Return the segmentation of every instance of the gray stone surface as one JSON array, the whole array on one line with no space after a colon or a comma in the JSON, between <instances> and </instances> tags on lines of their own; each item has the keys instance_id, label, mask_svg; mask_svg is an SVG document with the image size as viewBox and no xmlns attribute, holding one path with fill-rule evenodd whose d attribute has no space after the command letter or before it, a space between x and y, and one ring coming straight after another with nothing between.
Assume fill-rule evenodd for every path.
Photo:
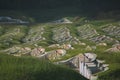
<instances>
[{"instance_id":1,"label":"gray stone surface","mask_svg":"<svg viewBox=\"0 0 120 80\"><path fill-rule=\"evenodd\" d=\"M115 44L112 46L113 47L106 50L108 52L116 52L116 53L120 52L120 44Z\"/></svg>"},{"instance_id":2,"label":"gray stone surface","mask_svg":"<svg viewBox=\"0 0 120 80\"><path fill-rule=\"evenodd\" d=\"M88 24L81 26L77 28L78 34L80 38L87 39L93 37L97 35L99 35L95 29L91 27L94 25Z\"/></svg>"},{"instance_id":3,"label":"gray stone surface","mask_svg":"<svg viewBox=\"0 0 120 80\"><path fill-rule=\"evenodd\" d=\"M34 48L31 52L30 55L35 57L39 57L45 53L45 48L39 47L38 48Z\"/></svg>"},{"instance_id":4,"label":"gray stone surface","mask_svg":"<svg viewBox=\"0 0 120 80\"><path fill-rule=\"evenodd\" d=\"M3 51L3 52L7 52L7 54L30 54L31 50L31 48L27 47L21 47L15 46L13 47L12 47Z\"/></svg>"},{"instance_id":5,"label":"gray stone surface","mask_svg":"<svg viewBox=\"0 0 120 80\"><path fill-rule=\"evenodd\" d=\"M31 28L28 33L28 34L24 39L23 38L24 42L32 42L45 40L46 39L42 36L44 33L44 28L42 26L38 26L36 27L31 27Z\"/></svg>"},{"instance_id":6,"label":"gray stone surface","mask_svg":"<svg viewBox=\"0 0 120 80\"><path fill-rule=\"evenodd\" d=\"M46 52L46 54L47 55L43 56L50 60L60 59L60 58L66 54L66 50L62 49L56 49L58 50L54 50Z\"/></svg>"},{"instance_id":7,"label":"gray stone surface","mask_svg":"<svg viewBox=\"0 0 120 80\"><path fill-rule=\"evenodd\" d=\"M90 40L97 43L116 43L120 42L108 36L104 35L98 35L100 36L96 36L89 39Z\"/></svg>"},{"instance_id":8,"label":"gray stone surface","mask_svg":"<svg viewBox=\"0 0 120 80\"><path fill-rule=\"evenodd\" d=\"M111 24L107 24L109 25L105 25L102 30L106 33L108 33L106 34L116 38L120 38L120 26L118 26Z\"/></svg>"},{"instance_id":9,"label":"gray stone surface","mask_svg":"<svg viewBox=\"0 0 120 80\"><path fill-rule=\"evenodd\" d=\"M53 35L52 39L59 43L62 43L70 40L72 37L70 33L70 30L69 29L65 27L60 27L62 28L55 28L53 31Z\"/></svg>"}]
</instances>

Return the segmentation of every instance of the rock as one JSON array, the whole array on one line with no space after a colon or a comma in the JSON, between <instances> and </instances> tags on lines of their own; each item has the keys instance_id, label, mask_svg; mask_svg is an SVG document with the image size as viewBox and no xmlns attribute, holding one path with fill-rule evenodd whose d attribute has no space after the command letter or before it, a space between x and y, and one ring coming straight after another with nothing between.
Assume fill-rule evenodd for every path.
<instances>
[{"instance_id":1,"label":"rock","mask_svg":"<svg viewBox=\"0 0 120 80\"><path fill-rule=\"evenodd\" d=\"M100 36L96 36L89 39L90 40L96 43L117 43L120 42L116 40L112 38L111 38L108 36L102 35L98 35Z\"/></svg>"},{"instance_id":2,"label":"rock","mask_svg":"<svg viewBox=\"0 0 120 80\"><path fill-rule=\"evenodd\" d=\"M36 26L38 27L33 27L29 30L28 35L22 40L25 42L33 42L45 40L45 38L41 36L44 34L44 30L43 26Z\"/></svg>"},{"instance_id":3,"label":"rock","mask_svg":"<svg viewBox=\"0 0 120 80\"><path fill-rule=\"evenodd\" d=\"M93 25L88 24L81 26L77 28L78 29L78 34L80 38L87 39L96 43L118 43L119 41L108 36L105 35L101 35L97 33L97 31L94 28L92 28ZM119 30L117 31L118 34L117 35L120 36L118 35L119 34ZM115 32L118 28L115 28L116 29ZM112 32L109 32L112 33ZM113 34L116 32L113 33ZM106 30L106 29L105 30ZM108 30L109 31L109 30ZM112 30L111 31L112 31ZM114 36L114 35L113 36Z\"/></svg>"},{"instance_id":4,"label":"rock","mask_svg":"<svg viewBox=\"0 0 120 80\"><path fill-rule=\"evenodd\" d=\"M111 48L105 51L109 52L120 52L120 50L115 47L113 48Z\"/></svg>"},{"instance_id":5,"label":"rock","mask_svg":"<svg viewBox=\"0 0 120 80\"><path fill-rule=\"evenodd\" d=\"M19 53L24 54L29 54L31 52L31 48L27 47L23 47L25 48L21 48L19 52Z\"/></svg>"},{"instance_id":6,"label":"rock","mask_svg":"<svg viewBox=\"0 0 120 80\"><path fill-rule=\"evenodd\" d=\"M62 49L58 49L56 50L51 51L45 53L48 54L44 56L50 60L60 59L60 57L64 56L66 54L66 50Z\"/></svg>"},{"instance_id":7,"label":"rock","mask_svg":"<svg viewBox=\"0 0 120 80\"><path fill-rule=\"evenodd\" d=\"M81 45L86 46L86 43L82 43L78 44Z\"/></svg>"},{"instance_id":8,"label":"rock","mask_svg":"<svg viewBox=\"0 0 120 80\"><path fill-rule=\"evenodd\" d=\"M53 31L53 35L52 39L57 42L60 43L66 42L67 41L71 41L69 40L73 37L70 35L70 30L69 29L65 27L60 27L62 28L55 28Z\"/></svg>"},{"instance_id":9,"label":"rock","mask_svg":"<svg viewBox=\"0 0 120 80\"><path fill-rule=\"evenodd\" d=\"M56 49L56 53L62 55L63 57L66 53L66 50L62 49L58 49L57 51Z\"/></svg>"},{"instance_id":10,"label":"rock","mask_svg":"<svg viewBox=\"0 0 120 80\"><path fill-rule=\"evenodd\" d=\"M114 47L118 47L116 48L120 49L120 44L115 44L111 46Z\"/></svg>"},{"instance_id":11,"label":"rock","mask_svg":"<svg viewBox=\"0 0 120 80\"><path fill-rule=\"evenodd\" d=\"M13 46L15 47L10 48L4 51L7 51L9 55L10 54L16 54L20 51L21 47Z\"/></svg>"},{"instance_id":12,"label":"rock","mask_svg":"<svg viewBox=\"0 0 120 80\"><path fill-rule=\"evenodd\" d=\"M64 43L69 42L69 44L81 44L80 40L78 38L71 36L70 31L67 27L62 27L60 28L54 28L53 32L53 36L52 39L58 43Z\"/></svg>"},{"instance_id":13,"label":"rock","mask_svg":"<svg viewBox=\"0 0 120 80\"><path fill-rule=\"evenodd\" d=\"M91 51L92 49L89 45L84 49L87 51Z\"/></svg>"},{"instance_id":14,"label":"rock","mask_svg":"<svg viewBox=\"0 0 120 80\"><path fill-rule=\"evenodd\" d=\"M57 48L61 46L58 44L53 44L47 47L53 48Z\"/></svg>"},{"instance_id":15,"label":"rock","mask_svg":"<svg viewBox=\"0 0 120 80\"><path fill-rule=\"evenodd\" d=\"M15 46L13 47L8 49L3 52L7 52L8 54L12 54L16 56L18 56L24 54L29 54L31 52L31 48L27 47L21 47Z\"/></svg>"},{"instance_id":16,"label":"rock","mask_svg":"<svg viewBox=\"0 0 120 80\"><path fill-rule=\"evenodd\" d=\"M47 47L52 48L59 48L67 50L72 49L74 49L71 44L62 44L64 45L57 44L53 44Z\"/></svg>"},{"instance_id":17,"label":"rock","mask_svg":"<svg viewBox=\"0 0 120 80\"><path fill-rule=\"evenodd\" d=\"M62 48L66 50L73 49L73 48L71 44L64 44L62 45L58 48Z\"/></svg>"},{"instance_id":18,"label":"rock","mask_svg":"<svg viewBox=\"0 0 120 80\"><path fill-rule=\"evenodd\" d=\"M107 34L110 36L117 38L120 38L120 26L118 25L119 26L111 24L106 24L108 25L104 25L102 30Z\"/></svg>"},{"instance_id":19,"label":"rock","mask_svg":"<svg viewBox=\"0 0 120 80\"><path fill-rule=\"evenodd\" d=\"M72 39L71 37L70 44L81 44L81 42L78 38L74 37Z\"/></svg>"},{"instance_id":20,"label":"rock","mask_svg":"<svg viewBox=\"0 0 120 80\"><path fill-rule=\"evenodd\" d=\"M13 56L20 57L21 57L21 54L13 54Z\"/></svg>"},{"instance_id":21,"label":"rock","mask_svg":"<svg viewBox=\"0 0 120 80\"><path fill-rule=\"evenodd\" d=\"M99 35L95 29L91 27L94 25L88 24L85 25L81 26L77 28L79 37L84 39L88 39L97 35Z\"/></svg>"},{"instance_id":22,"label":"rock","mask_svg":"<svg viewBox=\"0 0 120 80\"><path fill-rule=\"evenodd\" d=\"M107 43L98 43L97 46L107 46Z\"/></svg>"},{"instance_id":23,"label":"rock","mask_svg":"<svg viewBox=\"0 0 120 80\"><path fill-rule=\"evenodd\" d=\"M112 48L105 50L108 52L117 52L115 53L120 52L120 44L116 44L112 46Z\"/></svg>"},{"instance_id":24,"label":"rock","mask_svg":"<svg viewBox=\"0 0 120 80\"><path fill-rule=\"evenodd\" d=\"M45 53L45 49L41 47L37 48L34 48L31 52L30 54L32 55L30 56L39 57Z\"/></svg>"},{"instance_id":25,"label":"rock","mask_svg":"<svg viewBox=\"0 0 120 80\"><path fill-rule=\"evenodd\" d=\"M34 44L35 47L38 47L38 44Z\"/></svg>"},{"instance_id":26,"label":"rock","mask_svg":"<svg viewBox=\"0 0 120 80\"><path fill-rule=\"evenodd\" d=\"M91 46L92 50L94 50L98 47L95 46Z\"/></svg>"}]
</instances>

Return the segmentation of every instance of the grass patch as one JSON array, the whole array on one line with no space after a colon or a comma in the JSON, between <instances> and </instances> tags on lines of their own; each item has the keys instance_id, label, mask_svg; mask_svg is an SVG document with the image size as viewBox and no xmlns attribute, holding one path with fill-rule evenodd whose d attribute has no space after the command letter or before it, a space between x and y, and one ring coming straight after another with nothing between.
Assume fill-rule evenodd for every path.
<instances>
[{"instance_id":1,"label":"grass patch","mask_svg":"<svg viewBox=\"0 0 120 80\"><path fill-rule=\"evenodd\" d=\"M49 62L44 60L40 60L29 57L22 57L18 58L11 56L3 54L0 54L0 79L3 80L86 80L85 78L80 75L78 75L80 74L76 72L67 68L61 66L55 65Z\"/></svg>"},{"instance_id":2,"label":"grass patch","mask_svg":"<svg viewBox=\"0 0 120 80\"><path fill-rule=\"evenodd\" d=\"M111 65L110 66L111 69L103 73L103 72L99 74L98 80L119 80L120 78L119 73L120 75L120 64L118 62L117 64L115 63Z\"/></svg>"}]
</instances>

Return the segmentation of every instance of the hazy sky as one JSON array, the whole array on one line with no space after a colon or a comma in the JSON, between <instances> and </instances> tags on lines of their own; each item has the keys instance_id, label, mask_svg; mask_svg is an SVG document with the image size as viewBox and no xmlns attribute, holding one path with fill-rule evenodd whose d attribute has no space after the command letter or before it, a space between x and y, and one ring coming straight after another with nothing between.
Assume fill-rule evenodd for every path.
<instances>
[{"instance_id":1,"label":"hazy sky","mask_svg":"<svg viewBox=\"0 0 120 80\"><path fill-rule=\"evenodd\" d=\"M98 10L96 9L100 10L104 9L102 10L112 10L116 9L119 10L120 8L120 0L0 0L0 9L32 9L30 8L37 9L37 8L40 9L38 8L43 9L51 8L66 7L73 6L83 9L93 9L91 8Z\"/></svg>"}]
</instances>

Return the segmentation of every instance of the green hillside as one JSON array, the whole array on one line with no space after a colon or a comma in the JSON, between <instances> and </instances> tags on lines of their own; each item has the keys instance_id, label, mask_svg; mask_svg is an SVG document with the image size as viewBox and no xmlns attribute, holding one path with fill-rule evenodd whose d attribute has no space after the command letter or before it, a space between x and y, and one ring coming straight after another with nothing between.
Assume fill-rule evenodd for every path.
<instances>
[{"instance_id":1,"label":"green hillside","mask_svg":"<svg viewBox=\"0 0 120 80\"><path fill-rule=\"evenodd\" d=\"M55 65L50 62L43 60L41 60L33 58L28 57L26 58L23 57L19 58L14 57L9 55L1 54L0 55L0 79L3 80L54 80L52 79L57 80L67 80L65 79L74 80L87 80L78 73L72 70L65 67L59 66L60 65Z\"/></svg>"},{"instance_id":2,"label":"green hillside","mask_svg":"<svg viewBox=\"0 0 120 80\"><path fill-rule=\"evenodd\" d=\"M77 55L82 54L88 52L97 54L98 58L99 59L107 61L104 63L109 64L109 70L105 72L98 73L98 80L118 80L120 79L119 75L120 67L120 26L119 11L117 12L112 12L112 11L107 13L103 12L98 15L90 16L92 15L88 13L84 14L78 9L80 8L72 7L68 9L66 6L65 8L41 10L35 10L11 11L3 10L0 14L0 15L7 16L11 15L10 17L15 19L19 19L25 21L29 21L29 23L27 24L21 24L17 23L13 24L5 23L7 24L0 23L0 53L4 53L4 54L0 54L0 79L3 80L68 80L86 80L78 73L77 72L65 67L62 67L65 65L54 65L53 62L56 62L68 59ZM40 54L41 55L42 55L46 53L54 53L54 51L61 49L65 51L65 55L57 55L55 54L47 56L48 59L44 60L38 59ZM33 55L39 52L39 48L44 48L46 52ZM67 50L64 46L68 44L72 46L68 49ZM65 23L64 19L65 20L72 23ZM15 56L22 56L20 57L13 57ZM63 20L60 22L58 21Z\"/></svg>"}]
</instances>

